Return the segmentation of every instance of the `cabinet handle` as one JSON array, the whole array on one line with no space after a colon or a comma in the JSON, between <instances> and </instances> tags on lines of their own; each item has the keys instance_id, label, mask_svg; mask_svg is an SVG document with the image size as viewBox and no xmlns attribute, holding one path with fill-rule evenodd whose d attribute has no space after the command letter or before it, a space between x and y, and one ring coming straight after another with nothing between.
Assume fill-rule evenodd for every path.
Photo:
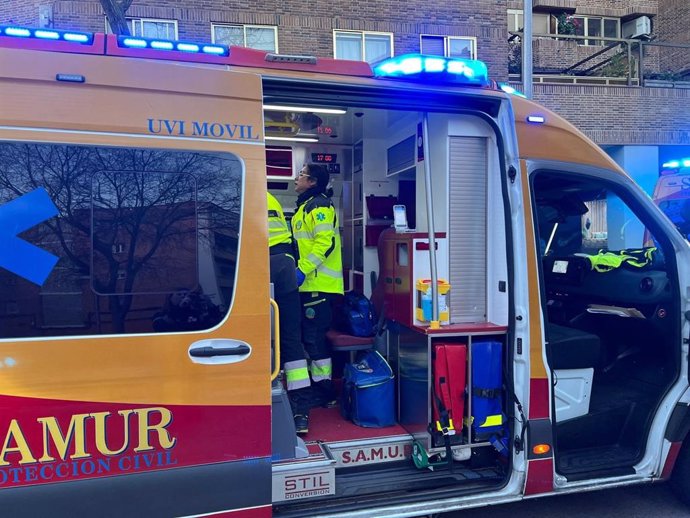
<instances>
[{"instance_id":1,"label":"cabinet handle","mask_svg":"<svg viewBox=\"0 0 690 518\"><path fill-rule=\"evenodd\" d=\"M395 283L399 285L403 284L402 283L402 279L400 277L396 277L395 279Z\"/></svg>"},{"instance_id":2,"label":"cabinet handle","mask_svg":"<svg viewBox=\"0 0 690 518\"><path fill-rule=\"evenodd\" d=\"M387 277L386 276L385 281L387 284L391 284L393 283L393 279L391 277Z\"/></svg>"}]
</instances>

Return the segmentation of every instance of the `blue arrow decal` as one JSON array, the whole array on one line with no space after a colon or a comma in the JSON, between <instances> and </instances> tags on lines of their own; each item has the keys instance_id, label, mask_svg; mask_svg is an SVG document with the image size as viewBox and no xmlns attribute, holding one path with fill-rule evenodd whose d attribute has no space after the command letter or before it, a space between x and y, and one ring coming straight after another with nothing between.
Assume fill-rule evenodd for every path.
<instances>
[{"instance_id":1,"label":"blue arrow decal","mask_svg":"<svg viewBox=\"0 0 690 518\"><path fill-rule=\"evenodd\" d=\"M31 192L0 206L0 266L40 286L45 282L58 260L58 257L27 242L17 237L17 235L55 216L59 213L47 192L44 188L39 188Z\"/></svg>"}]
</instances>

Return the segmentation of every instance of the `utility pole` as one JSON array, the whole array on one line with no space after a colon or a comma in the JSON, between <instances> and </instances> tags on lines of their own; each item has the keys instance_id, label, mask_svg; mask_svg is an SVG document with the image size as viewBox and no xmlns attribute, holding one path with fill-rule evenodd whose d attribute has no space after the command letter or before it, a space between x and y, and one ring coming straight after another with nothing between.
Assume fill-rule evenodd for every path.
<instances>
[{"instance_id":1,"label":"utility pole","mask_svg":"<svg viewBox=\"0 0 690 518\"><path fill-rule=\"evenodd\" d=\"M522 48L522 81L523 83L522 90L524 94L528 99L532 99L533 95L533 57L532 52L533 16L533 4L532 0L523 0L523 23Z\"/></svg>"}]
</instances>

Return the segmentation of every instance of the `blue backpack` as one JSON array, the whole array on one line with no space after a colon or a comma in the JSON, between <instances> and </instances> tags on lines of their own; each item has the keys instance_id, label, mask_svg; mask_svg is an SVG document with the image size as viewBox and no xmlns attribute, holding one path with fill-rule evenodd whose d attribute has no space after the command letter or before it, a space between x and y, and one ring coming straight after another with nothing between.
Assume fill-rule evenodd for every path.
<instances>
[{"instance_id":1,"label":"blue backpack","mask_svg":"<svg viewBox=\"0 0 690 518\"><path fill-rule=\"evenodd\" d=\"M344 295L343 306L343 318L345 330L350 335L361 337L366 337L373 336L376 331L377 320L374 308L372 304L367 297L362 294L350 291Z\"/></svg>"}]
</instances>

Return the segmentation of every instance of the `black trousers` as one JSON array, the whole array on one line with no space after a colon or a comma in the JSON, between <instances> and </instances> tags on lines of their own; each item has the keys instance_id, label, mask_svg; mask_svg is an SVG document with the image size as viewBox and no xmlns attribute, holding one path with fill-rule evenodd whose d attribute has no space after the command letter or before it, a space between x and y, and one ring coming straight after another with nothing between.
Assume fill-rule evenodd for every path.
<instances>
[{"instance_id":1,"label":"black trousers","mask_svg":"<svg viewBox=\"0 0 690 518\"><path fill-rule=\"evenodd\" d=\"M320 360L332 357L330 348L326 340L326 333L330 327L332 321L331 294L322 292L300 292L302 316L302 340L307 353L311 360Z\"/></svg>"},{"instance_id":2,"label":"black trousers","mask_svg":"<svg viewBox=\"0 0 690 518\"><path fill-rule=\"evenodd\" d=\"M295 273L296 266L293 258L285 254L276 254L270 256L270 279L274 286L274 297L279 308L281 366L286 362L306 359L305 353L301 340L301 313L300 296L298 290Z\"/></svg>"}]
</instances>

